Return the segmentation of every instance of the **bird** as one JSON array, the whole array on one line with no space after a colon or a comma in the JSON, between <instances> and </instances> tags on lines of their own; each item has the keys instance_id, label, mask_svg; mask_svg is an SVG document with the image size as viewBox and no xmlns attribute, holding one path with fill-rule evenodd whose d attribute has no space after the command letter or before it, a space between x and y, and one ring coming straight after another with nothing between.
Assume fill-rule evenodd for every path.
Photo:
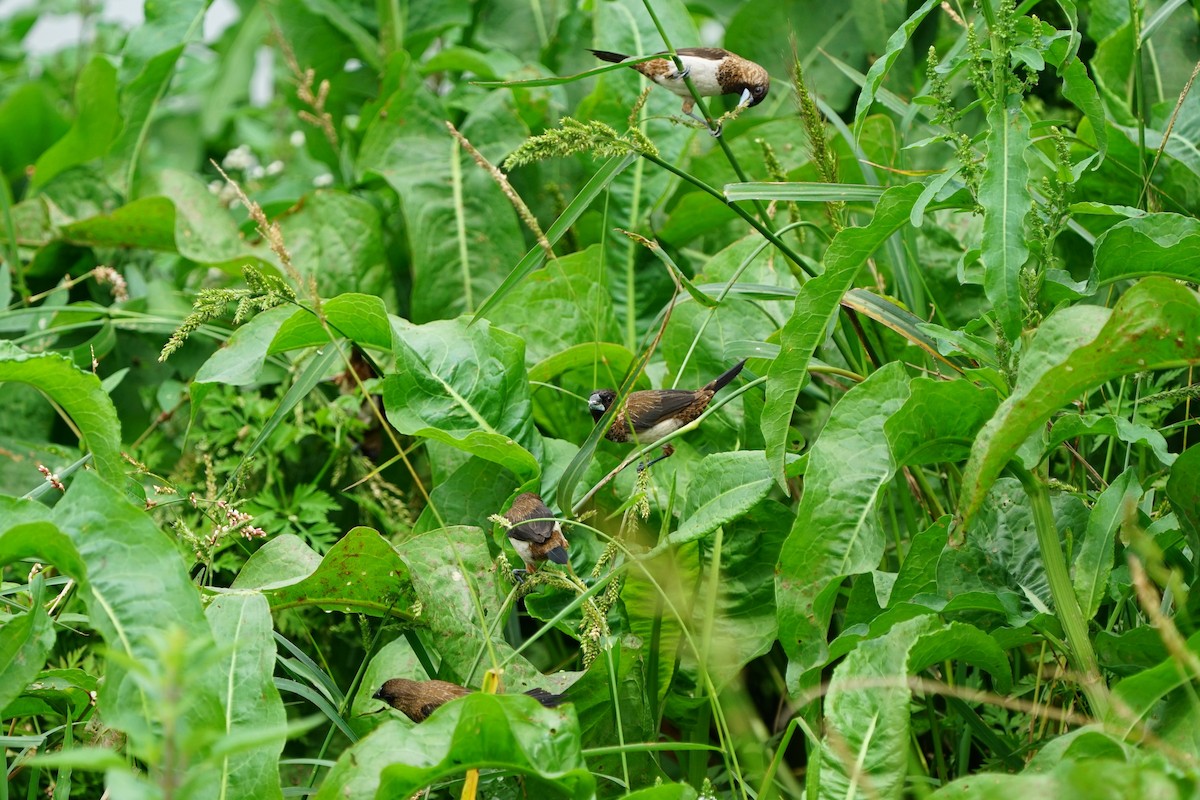
<instances>
[{"instance_id":1,"label":"bird","mask_svg":"<svg viewBox=\"0 0 1200 800\"><path fill-rule=\"evenodd\" d=\"M561 525L539 495L532 492L525 492L518 496L504 516L513 525L507 532L511 543L526 565L526 572L534 572L539 563L548 560L561 565L569 564L567 541L562 532Z\"/></svg>"},{"instance_id":2,"label":"bird","mask_svg":"<svg viewBox=\"0 0 1200 800\"><path fill-rule=\"evenodd\" d=\"M449 682L438 680L415 681L403 678L388 679L372 696L373 699L379 699L408 716L414 722L420 723L428 717L440 706L450 701L474 693L471 689ZM555 707L564 701L564 696L551 693L541 689L532 689L524 693L537 700L544 706L550 708Z\"/></svg>"},{"instance_id":3,"label":"bird","mask_svg":"<svg viewBox=\"0 0 1200 800\"><path fill-rule=\"evenodd\" d=\"M744 359L698 390L665 389L637 391L629 394L605 435L610 441L621 443L633 440L641 444L651 444L674 432L699 416L707 408L715 393L735 379L746 363ZM617 399L617 393L609 388L593 391L589 398L589 410L597 423ZM669 444L663 446L663 455L639 467L639 472L674 453L674 448Z\"/></svg>"},{"instance_id":4,"label":"bird","mask_svg":"<svg viewBox=\"0 0 1200 800\"><path fill-rule=\"evenodd\" d=\"M629 65L648 79L683 98L682 112L708 126L707 122L692 111L695 101L685 81L686 77L690 76L698 94L705 97L727 94L740 94L738 107L752 107L762 102L768 94L770 83L769 74L762 66L721 48L683 48L675 51L684 69L679 70L668 53L658 53L664 57ZM609 63L620 63L631 57L623 54L601 50L589 50L598 58ZM719 135L719 127L712 135Z\"/></svg>"}]
</instances>

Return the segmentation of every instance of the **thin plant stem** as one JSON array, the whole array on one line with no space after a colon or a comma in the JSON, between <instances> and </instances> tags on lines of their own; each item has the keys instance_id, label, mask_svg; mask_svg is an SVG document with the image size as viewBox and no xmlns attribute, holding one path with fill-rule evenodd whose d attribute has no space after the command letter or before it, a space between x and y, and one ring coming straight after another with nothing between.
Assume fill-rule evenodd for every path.
<instances>
[{"instance_id":1,"label":"thin plant stem","mask_svg":"<svg viewBox=\"0 0 1200 800\"><path fill-rule=\"evenodd\" d=\"M1111 705L1098 665L1098 661L1088 634L1087 622L1080 607L1069 573L1056 527L1047 487L1026 468L1011 463L1010 468L1020 480L1031 505L1038 543L1056 612L1065 633L1071 660L1081 679L1081 688L1091 707L1093 715L1101 719L1108 719Z\"/></svg>"}]
</instances>

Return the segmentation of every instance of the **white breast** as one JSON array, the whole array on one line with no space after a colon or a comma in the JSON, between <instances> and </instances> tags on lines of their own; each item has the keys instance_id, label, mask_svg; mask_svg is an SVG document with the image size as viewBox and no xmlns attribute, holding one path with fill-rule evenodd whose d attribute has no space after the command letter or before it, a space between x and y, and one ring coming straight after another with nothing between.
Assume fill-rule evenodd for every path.
<instances>
[{"instance_id":1,"label":"white breast","mask_svg":"<svg viewBox=\"0 0 1200 800\"><path fill-rule=\"evenodd\" d=\"M684 423L675 418L666 418L647 430L636 434L635 437L638 443L644 445L654 442L672 433L682 427Z\"/></svg>"},{"instance_id":2,"label":"white breast","mask_svg":"<svg viewBox=\"0 0 1200 800\"><path fill-rule=\"evenodd\" d=\"M717 80L717 71L718 61L685 55L679 57L686 68L690 69L690 78L701 96L714 96L722 94L722 89ZM684 80L680 79L670 79L665 76L655 77L655 82L682 97L686 98L691 96Z\"/></svg>"}]
</instances>

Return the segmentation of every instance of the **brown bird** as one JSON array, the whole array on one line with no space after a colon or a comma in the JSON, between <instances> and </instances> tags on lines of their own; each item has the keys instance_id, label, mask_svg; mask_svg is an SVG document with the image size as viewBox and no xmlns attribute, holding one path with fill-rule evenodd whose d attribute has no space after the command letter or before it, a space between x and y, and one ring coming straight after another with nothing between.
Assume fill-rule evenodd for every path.
<instances>
[{"instance_id":1,"label":"brown bird","mask_svg":"<svg viewBox=\"0 0 1200 800\"><path fill-rule=\"evenodd\" d=\"M705 97L727 94L740 94L739 107L756 106L767 96L770 84L769 74L762 66L721 48L684 48L675 51L684 67L681 72L667 53L660 53L665 57L629 65L648 79L683 98L682 112L707 125L706 121L693 113L694 99L684 79L690 76L698 94ZM621 63L631 56L600 50L590 50L597 58L612 63Z\"/></svg>"},{"instance_id":2,"label":"brown bird","mask_svg":"<svg viewBox=\"0 0 1200 800\"><path fill-rule=\"evenodd\" d=\"M567 541L563 535L560 523L537 493L527 492L518 496L504 516L514 525L506 532L511 543L526 565L526 571L531 572L536 570L538 564L547 560L564 565L569 563Z\"/></svg>"},{"instance_id":3,"label":"brown bird","mask_svg":"<svg viewBox=\"0 0 1200 800\"><path fill-rule=\"evenodd\" d=\"M448 682L439 680L416 681L402 678L395 678L386 681L372 697L381 700L402 712L413 721L419 723L423 721L442 705L452 700L471 694L473 690ZM533 689L524 693L539 701L545 707L554 707L562 703L565 699L563 695L553 694L541 689Z\"/></svg>"},{"instance_id":4,"label":"brown bird","mask_svg":"<svg viewBox=\"0 0 1200 800\"><path fill-rule=\"evenodd\" d=\"M717 378L695 391L675 389L644 390L630 393L605 435L608 440L620 443L632 440L644 445L652 443L672 433L698 417L706 409L716 392L735 379L745 364L745 358ZM597 423L617 399L616 391L603 388L592 393L589 399L589 409ZM673 454L675 448L668 444L663 446L663 456L638 466L640 471Z\"/></svg>"}]
</instances>

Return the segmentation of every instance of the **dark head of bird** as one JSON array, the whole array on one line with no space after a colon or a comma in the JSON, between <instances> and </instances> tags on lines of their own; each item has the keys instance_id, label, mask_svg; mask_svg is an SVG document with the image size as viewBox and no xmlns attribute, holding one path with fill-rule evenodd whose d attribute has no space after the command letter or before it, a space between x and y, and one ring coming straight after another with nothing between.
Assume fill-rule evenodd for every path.
<instances>
[{"instance_id":1,"label":"dark head of bird","mask_svg":"<svg viewBox=\"0 0 1200 800\"><path fill-rule=\"evenodd\" d=\"M610 408L617 398L616 392L610 389L595 390L590 396L588 405L594 421L598 422L606 411Z\"/></svg>"}]
</instances>

